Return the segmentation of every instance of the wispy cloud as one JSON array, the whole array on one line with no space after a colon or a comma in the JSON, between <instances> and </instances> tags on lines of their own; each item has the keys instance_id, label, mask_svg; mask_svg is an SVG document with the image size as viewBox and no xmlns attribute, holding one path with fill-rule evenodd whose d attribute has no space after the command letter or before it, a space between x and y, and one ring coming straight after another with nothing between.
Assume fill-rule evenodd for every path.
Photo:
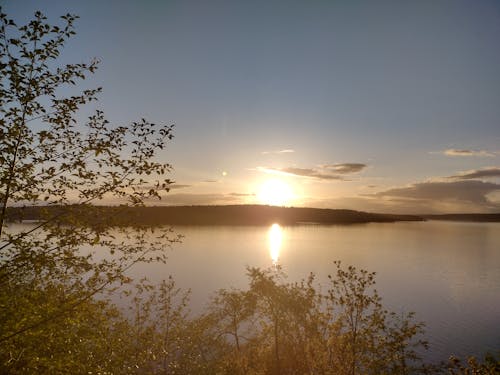
<instances>
[{"instance_id":1,"label":"wispy cloud","mask_svg":"<svg viewBox=\"0 0 500 375\"><path fill-rule=\"evenodd\" d=\"M254 193L238 193L232 192L234 193L230 193L229 195L235 197L252 197L257 195Z\"/></svg>"},{"instance_id":2,"label":"wispy cloud","mask_svg":"<svg viewBox=\"0 0 500 375\"><path fill-rule=\"evenodd\" d=\"M500 167L490 167L458 173L454 176L430 179L426 181L418 182L408 185L389 188L378 192L362 194L356 196L332 198L312 198L304 204L318 207L343 208L377 212L421 214L442 213L487 213L500 212L500 184L490 181L483 181L478 178L500 177Z\"/></svg>"},{"instance_id":3,"label":"wispy cloud","mask_svg":"<svg viewBox=\"0 0 500 375\"><path fill-rule=\"evenodd\" d=\"M321 173L321 172L315 169L307 168L290 167L284 168L275 168L261 167L257 167L257 170L269 174L291 176L311 178L321 179L326 180L342 180L342 177L338 175Z\"/></svg>"},{"instance_id":4,"label":"wispy cloud","mask_svg":"<svg viewBox=\"0 0 500 375\"><path fill-rule=\"evenodd\" d=\"M167 187L172 190L175 189L179 189L188 188L192 186L193 185L183 184L172 184Z\"/></svg>"},{"instance_id":5,"label":"wispy cloud","mask_svg":"<svg viewBox=\"0 0 500 375\"><path fill-rule=\"evenodd\" d=\"M473 170L458 173L458 174L448 177L448 179L463 180L479 179L494 178L500 178L500 167L487 167L484 168Z\"/></svg>"},{"instance_id":6,"label":"wispy cloud","mask_svg":"<svg viewBox=\"0 0 500 375\"><path fill-rule=\"evenodd\" d=\"M162 202L163 204L178 205L203 205L224 204L239 203L240 201L239 197L232 196L228 194L216 194L212 193L202 194L176 193L178 194L168 194L163 197Z\"/></svg>"},{"instance_id":7,"label":"wispy cloud","mask_svg":"<svg viewBox=\"0 0 500 375\"><path fill-rule=\"evenodd\" d=\"M484 150L464 149L457 149L451 148L453 149L447 149L443 151L438 152L436 152L447 156L454 157L494 157L496 153Z\"/></svg>"},{"instance_id":8,"label":"wispy cloud","mask_svg":"<svg viewBox=\"0 0 500 375\"><path fill-rule=\"evenodd\" d=\"M432 181L416 183L408 186L390 189L370 195L366 195L366 203L376 207L385 205L389 211L397 212L418 213L422 214L429 213L485 212L496 212L500 211L500 202L493 197L500 191L500 184L475 180L465 180L463 181L441 182Z\"/></svg>"},{"instance_id":9,"label":"wispy cloud","mask_svg":"<svg viewBox=\"0 0 500 375\"><path fill-rule=\"evenodd\" d=\"M373 207L384 205L392 211L415 213L472 212L500 212L500 199L499 201L500 184L489 181L482 181L481 179L500 177L500 167L490 167L480 169L462 172L452 176L419 182L405 186L392 188L372 194L365 194L359 198L365 198L367 203Z\"/></svg>"},{"instance_id":10,"label":"wispy cloud","mask_svg":"<svg viewBox=\"0 0 500 375\"><path fill-rule=\"evenodd\" d=\"M360 171L366 167L366 164L358 163L342 163L338 164L331 164L323 165L313 168L290 167L278 168L258 167L257 170L271 174L278 174L301 177L312 178L324 180L345 180L345 175L355 173Z\"/></svg>"},{"instance_id":11,"label":"wispy cloud","mask_svg":"<svg viewBox=\"0 0 500 375\"><path fill-rule=\"evenodd\" d=\"M489 202L486 195L496 191L500 190L500 184L473 180L465 181L441 182L430 181L413 184L409 186L391 189L373 194L380 197L396 197L423 200L450 200L465 201L481 205Z\"/></svg>"},{"instance_id":12,"label":"wispy cloud","mask_svg":"<svg viewBox=\"0 0 500 375\"><path fill-rule=\"evenodd\" d=\"M293 153L296 151L292 149L282 149L282 150L264 151L263 150L262 154L280 154Z\"/></svg>"},{"instance_id":13,"label":"wispy cloud","mask_svg":"<svg viewBox=\"0 0 500 375\"><path fill-rule=\"evenodd\" d=\"M169 190L179 189L188 188L194 185L183 184L171 183L172 184L167 185L166 189ZM158 187L153 185L146 185L141 187L140 186L140 190L145 190L143 191L150 190L158 190Z\"/></svg>"},{"instance_id":14,"label":"wispy cloud","mask_svg":"<svg viewBox=\"0 0 500 375\"><path fill-rule=\"evenodd\" d=\"M288 174L298 176L315 178L329 180L341 180L342 178L341 176L334 174L325 173L320 170L307 168L288 167L280 170Z\"/></svg>"},{"instance_id":15,"label":"wispy cloud","mask_svg":"<svg viewBox=\"0 0 500 375\"><path fill-rule=\"evenodd\" d=\"M337 163L339 164L335 164L325 165L322 167L325 169L330 170L336 173L342 174L346 174L359 172L364 169L368 165L361 163Z\"/></svg>"}]
</instances>

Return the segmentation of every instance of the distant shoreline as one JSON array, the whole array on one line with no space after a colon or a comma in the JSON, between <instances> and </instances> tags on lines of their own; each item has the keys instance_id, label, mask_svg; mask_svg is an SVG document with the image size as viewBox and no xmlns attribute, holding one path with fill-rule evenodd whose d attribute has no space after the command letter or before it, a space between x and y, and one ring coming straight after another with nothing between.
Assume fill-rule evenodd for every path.
<instances>
[{"instance_id":1,"label":"distant shoreline","mask_svg":"<svg viewBox=\"0 0 500 375\"><path fill-rule=\"evenodd\" d=\"M297 225L303 223L328 224L351 224L375 222L420 221L425 220L419 216L409 215L397 215L370 213L351 210L328 209L250 205L191 206L160 206L138 207L114 206L76 206L10 207L8 215L9 221L41 220L47 218L56 216L61 218L60 222L66 222L70 216L73 223L76 217L80 224L92 224L98 222L111 225L125 225L129 224L148 225L198 225L202 226L217 225L269 225L275 223L279 223L283 225Z\"/></svg>"},{"instance_id":2,"label":"distant shoreline","mask_svg":"<svg viewBox=\"0 0 500 375\"><path fill-rule=\"evenodd\" d=\"M433 215L403 215L374 213L342 209L329 209L256 205L180 206L150 206L144 207L75 205L73 206L45 206L9 207L8 212L8 221L15 222L37 221L56 216L61 218L61 222L65 221L64 217L77 218L80 224L93 224L99 222L105 225L179 225L207 226L214 225L244 226L253 225L257 226L278 223L284 225L311 225L379 223L386 223L408 221L442 220L451 221L490 222L500 222L500 213L494 214L455 214Z\"/></svg>"},{"instance_id":3,"label":"distant shoreline","mask_svg":"<svg viewBox=\"0 0 500 375\"><path fill-rule=\"evenodd\" d=\"M422 215L423 218L427 220L454 221L469 222L500 222L500 213L486 214L480 214L475 213L471 214L448 214L426 215Z\"/></svg>"}]
</instances>

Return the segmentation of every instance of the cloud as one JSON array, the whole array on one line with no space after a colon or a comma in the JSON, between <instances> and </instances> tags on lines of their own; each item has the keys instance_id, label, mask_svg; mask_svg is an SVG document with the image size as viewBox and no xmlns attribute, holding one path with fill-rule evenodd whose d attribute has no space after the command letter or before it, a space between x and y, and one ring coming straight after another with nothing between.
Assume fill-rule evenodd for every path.
<instances>
[{"instance_id":1,"label":"cloud","mask_svg":"<svg viewBox=\"0 0 500 375\"><path fill-rule=\"evenodd\" d=\"M317 203L326 207L347 208L369 211L393 213L427 214L436 213L481 213L500 212L500 184L492 181L483 181L479 179L500 177L500 167L489 167L458 173L453 176L419 182L406 186L396 187L373 193L359 195L355 197L346 197L327 199Z\"/></svg>"},{"instance_id":2,"label":"cloud","mask_svg":"<svg viewBox=\"0 0 500 375\"><path fill-rule=\"evenodd\" d=\"M281 150L267 151L263 151L262 154L278 154L293 153L296 151L292 149L283 149Z\"/></svg>"},{"instance_id":3,"label":"cloud","mask_svg":"<svg viewBox=\"0 0 500 375\"><path fill-rule=\"evenodd\" d=\"M188 188L194 185L182 184L173 183L168 185L167 184L167 189L170 190ZM153 185L147 185L139 187L139 190L147 191L152 190L156 190L160 191L163 189L160 189L157 187Z\"/></svg>"},{"instance_id":4,"label":"cloud","mask_svg":"<svg viewBox=\"0 0 500 375\"><path fill-rule=\"evenodd\" d=\"M330 164L318 166L317 168L307 168L293 167L277 168L257 167L257 170L271 174L279 174L296 176L300 177L313 178L325 180L345 180L344 175L358 172L365 168L367 164L355 163L342 163L340 164Z\"/></svg>"},{"instance_id":5,"label":"cloud","mask_svg":"<svg viewBox=\"0 0 500 375\"><path fill-rule=\"evenodd\" d=\"M257 195L254 193L231 193L228 195L235 197L252 197Z\"/></svg>"},{"instance_id":6,"label":"cloud","mask_svg":"<svg viewBox=\"0 0 500 375\"><path fill-rule=\"evenodd\" d=\"M364 169L367 165L362 163L340 163L338 164L324 165L323 168L333 171L336 173L342 174L346 174L359 172Z\"/></svg>"},{"instance_id":7,"label":"cloud","mask_svg":"<svg viewBox=\"0 0 500 375\"><path fill-rule=\"evenodd\" d=\"M496 211L500 210L500 202L490 200L487 195L500 191L500 184L475 180L463 180L465 181L442 182L433 181L417 183L409 186L391 189L373 194L371 196L382 198L401 199L400 203L407 203L412 202L419 205L423 208L433 208L434 212L436 207L456 207L456 213L460 209L467 207L467 210L480 211Z\"/></svg>"},{"instance_id":8,"label":"cloud","mask_svg":"<svg viewBox=\"0 0 500 375\"><path fill-rule=\"evenodd\" d=\"M246 198L256 197L254 193L241 193L234 192L230 193L167 193L161 195L162 200L152 199L147 200L158 205L213 205L236 204L241 204L246 203Z\"/></svg>"},{"instance_id":9,"label":"cloud","mask_svg":"<svg viewBox=\"0 0 500 375\"><path fill-rule=\"evenodd\" d=\"M490 152L483 150L461 149L448 149L443 151L439 152L447 156L456 157L494 157L495 153Z\"/></svg>"},{"instance_id":10,"label":"cloud","mask_svg":"<svg viewBox=\"0 0 500 375\"><path fill-rule=\"evenodd\" d=\"M168 188L172 190L173 189L181 189L190 187L193 185L183 184L171 184L167 186L169 187Z\"/></svg>"},{"instance_id":11,"label":"cloud","mask_svg":"<svg viewBox=\"0 0 500 375\"><path fill-rule=\"evenodd\" d=\"M292 175L304 177L309 177L328 180L340 180L343 178L337 175L323 173L320 171L313 169L305 168L287 167L289 168L284 168L279 170L279 171Z\"/></svg>"},{"instance_id":12,"label":"cloud","mask_svg":"<svg viewBox=\"0 0 500 375\"><path fill-rule=\"evenodd\" d=\"M161 202L162 204L179 205L206 205L223 204L240 203L240 199L234 196L223 194L215 194L211 193L203 194L198 194L179 193L175 194L168 194L163 197Z\"/></svg>"},{"instance_id":13,"label":"cloud","mask_svg":"<svg viewBox=\"0 0 500 375\"><path fill-rule=\"evenodd\" d=\"M350 197L328 198L323 199L314 198L306 199L303 205L316 207L346 209L375 212L400 214L404 213L409 214L471 213L493 213L500 212L500 184L475 180L462 180L460 181L431 181L421 182L406 186L393 188L375 193Z\"/></svg>"},{"instance_id":14,"label":"cloud","mask_svg":"<svg viewBox=\"0 0 500 375\"><path fill-rule=\"evenodd\" d=\"M480 169L467 171L448 177L449 179L462 180L478 179L493 178L500 178L500 167L488 167Z\"/></svg>"},{"instance_id":15,"label":"cloud","mask_svg":"<svg viewBox=\"0 0 500 375\"><path fill-rule=\"evenodd\" d=\"M322 179L325 180L342 180L341 176L330 174L324 174L317 170L309 168L301 168L293 167L281 168L277 168L257 167L257 170L269 174L282 175L291 176Z\"/></svg>"}]
</instances>

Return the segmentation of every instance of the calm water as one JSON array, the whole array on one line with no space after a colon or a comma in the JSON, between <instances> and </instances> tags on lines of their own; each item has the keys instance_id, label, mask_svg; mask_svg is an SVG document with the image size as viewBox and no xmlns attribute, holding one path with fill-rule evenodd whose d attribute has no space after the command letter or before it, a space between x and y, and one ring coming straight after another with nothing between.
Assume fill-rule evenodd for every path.
<instances>
[{"instance_id":1,"label":"calm water","mask_svg":"<svg viewBox=\"0 0 500 375\"><path fill-rule=\"evenodd\" d=\"M326 285L327 275L334 273L333 260L340 260L345 264L377 272L377 287L387 307L394 311L415 311L418 319L426 322L428 339L432 347L426 356L430 360L446 359L452 353L460 356L500 350L500 223L466 223L432 221L420 222L340 226L248 227L180 227L175 230L185 236L182 244L174 246L167 265L152 264L138 267L131 271L136 276L146 276L155 281L171 274L182 288L192 288L192 307L194 311L202 309L212 292L220 288L247 288L245 266L269 267L276 263L282 266L291 281L303 278L313 271L320 282Z\"/></svg>"},{"instance_id":2,"label":"calm water","mask_svg":"<svg viewBox=\"0 0 500 375\"><path fill-rule=\"evenodd\" d=\"M488 351L499 352L500 346L500 223L470 223L430 221L426 222L377 223L343 226L322 226L310 225L287 227L178 227L176 232L185 236L182 243L174 245L167 264L154 264L138 265L130 271L133 277L148 277L153 282L172 275L180 287L192 290L191 308L195 313L202 310L213 292L220 288L247 288L246 266L266 268L278 263L288 275L290 281L300 280L312 272L316 273L318 282L326 286L328 274L334 274L333 260L340 260L345 264L377 272L377 287L386 307L393 311L416 311L417 319L426 323L428 339L432 348L424 355L428 361L446 360L451 353L459 356L482 355ZM13 225L12 231L25 230L29 225Z\"/></svg>"}]
</instances>

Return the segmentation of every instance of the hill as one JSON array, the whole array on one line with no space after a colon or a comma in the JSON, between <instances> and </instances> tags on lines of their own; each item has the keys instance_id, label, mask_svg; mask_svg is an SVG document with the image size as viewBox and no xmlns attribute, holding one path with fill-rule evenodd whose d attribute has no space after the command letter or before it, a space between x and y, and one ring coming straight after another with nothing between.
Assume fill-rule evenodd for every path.
<instances>
[{"instance_id":1,"label":"hill","mask_svg":"<svg viewBox=\"0 0 500 375\"><path fill-rule=\"evenodd\" d=\"M11 207L9 211L10 221L31 220L39 220L43 217L54 216L64 217L66 212L77 210L79 218L89 222L99 221L103 217L112 218L110 224L115 225L125 225L129 223L152 225L269 225L273 223L279 223L283 225L310 224L347 224L377 222L418 221L425 220L419 216L407 215L397 215L370 213L351 210L265 206L261 205L222 205L220 206L162 206L140 207L104 206L32 207L17 208Z\"/></svg>"}]
</instances>

